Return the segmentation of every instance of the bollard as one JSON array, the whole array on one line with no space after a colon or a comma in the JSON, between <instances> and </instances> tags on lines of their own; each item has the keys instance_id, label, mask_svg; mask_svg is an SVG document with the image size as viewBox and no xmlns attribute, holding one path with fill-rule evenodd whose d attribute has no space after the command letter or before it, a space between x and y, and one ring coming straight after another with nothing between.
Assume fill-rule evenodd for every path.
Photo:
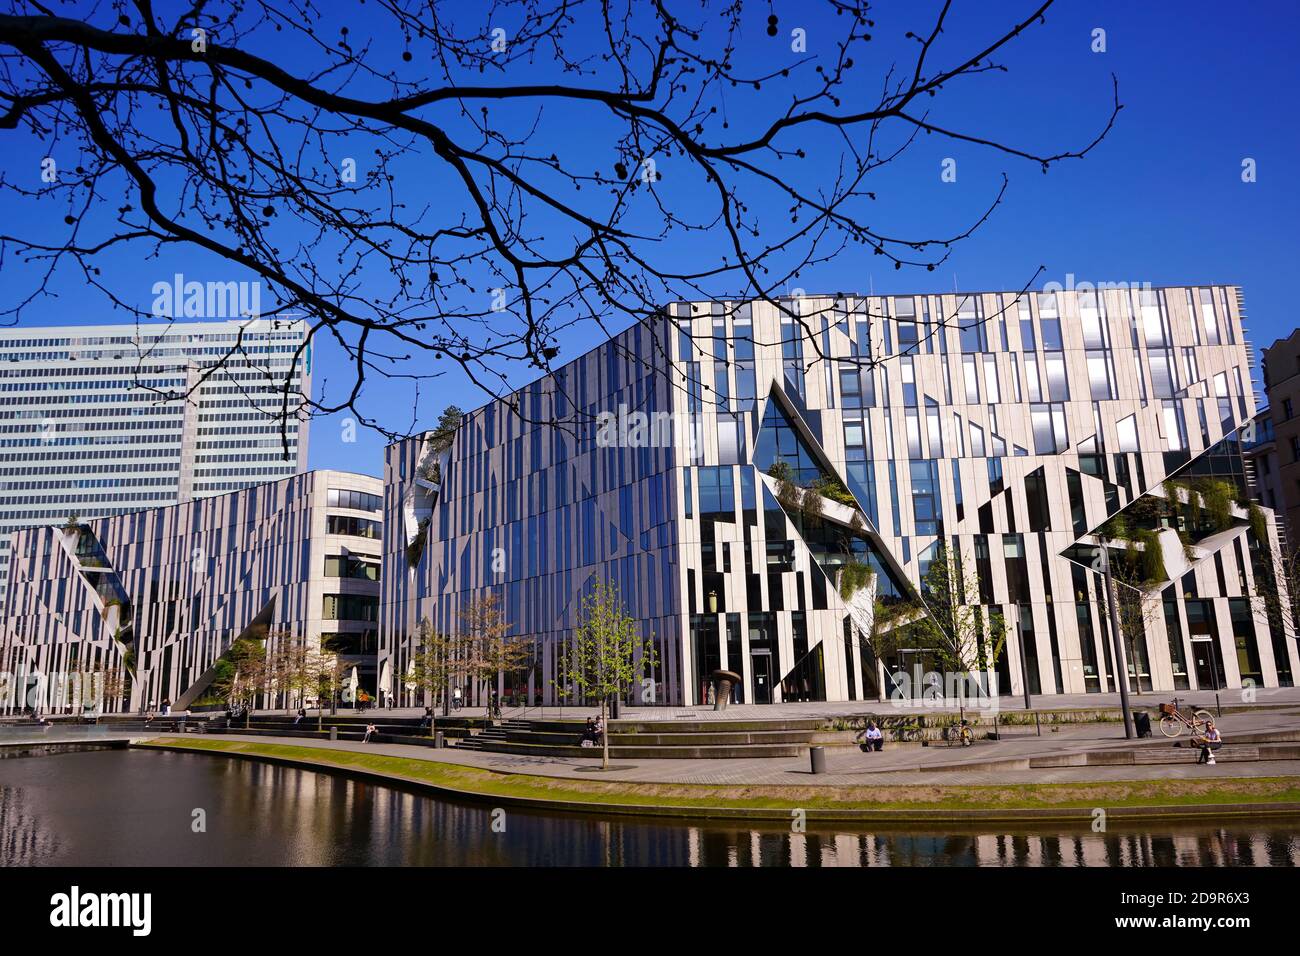
<instances>
[{"instance_id":1,"label":"bollard","mask_svg":"<svg viewBox=\"0 0 1300 956\"><path fill-rule=\"evenodd\" d=\"M823 774L826 772L825 751L822 746L812 746L810 749L811 773L816 774Z\"/></svg>"},{"instance_id":2,"label":"bollard","mask_svg":"<svg viewBox=\"0 0 1300 956\"><path fill-rule=\"evenodd\" d=\"M443 731L436 731L435 734L434 745L435 749L441 749L445 748L445 735Z\"/></svg>"},{"instance_id":3,"label":"bollard","mask_svg":"<svg viewBox=\"0 0 1300 956\"><path fill-rule=\"evenodd\" d=\"M338 730L337 726L331 726L329 730L329 739L332 741L338 741Z\"/></svg>"}]
</instances>

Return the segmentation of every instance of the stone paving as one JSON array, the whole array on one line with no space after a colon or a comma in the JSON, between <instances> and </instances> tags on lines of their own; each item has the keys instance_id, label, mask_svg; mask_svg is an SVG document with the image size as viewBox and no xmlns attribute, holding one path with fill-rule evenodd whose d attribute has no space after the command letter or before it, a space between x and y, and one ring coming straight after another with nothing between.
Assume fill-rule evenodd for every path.
<instances>
[{"instance_id":1,"label":"stone paving","mask_svg":"<svg viewBox=\"0 0 1300 956\"><path fill-rule=\"evenodd\" d=\"M852 702L799 702L767 705L751 704L732 704L724 711L716 711L710 706L679 707L651 706L622 707L620 718L640 720L667 720L676 719L709 720L797 719L802 718L891 714L895 712L933 714L957 712L957 707L915 706L900 707L889 701L856 701ZM1146 692L1129 696L1133 709L1151 710L1177 696L1185 705L1214 708L1216 701L1226 707L1256 706L1265 708L1292 705L1300 710L1300 687L1276 688L1228 689L1221 691ZM1119 708L1119 694L1076 694L1072 695L1031 695L1032 710L1100 709ZM599 707L570 705L563 707L502 707L503 718L548 719L579 719L599 713ZM379 708L364 712L378 716L420 716L423 708ZM1005 712L1025 711L1023 696L996 698L997 711ZM483 716L484 707L467 705L452 715Z\"/></svg>"},{"instance_id":2,"label":"stone paving","mask_svg":"<svg viewBox=\"0 0 1300 956\"><path fill-rule=\"evenodd\" d=\"M1185 779L1211 777L1300 776L1300 761L1221 762L1213 767L1197 766L1182 737L1187 763L1151 765L1014 770L987 767L989 761L1092 750L1171 746L1173 742L1162 737L1130 742L1113 723L1064 726L1059 732L980 742L970 747L888 747L876 755L849 748L827 750L827 774L812 775L807 757L782 758L614 760L608 770L600 770L598 755L591 758L542 757L385 744L366 745L353 741L318 741L299 738L210 734L204 738L262 742L350 751L362 751L476 767L490 770L577 779L651 783L866 786L885 785L1041 783L1119 780ZM1300 715L1267 712L1225 716L1219 724L1229 745L1235 733L1300 730ZM937 766L959 766L965 764L973 769L933 770Z\"/></svg>"}]
</instances>

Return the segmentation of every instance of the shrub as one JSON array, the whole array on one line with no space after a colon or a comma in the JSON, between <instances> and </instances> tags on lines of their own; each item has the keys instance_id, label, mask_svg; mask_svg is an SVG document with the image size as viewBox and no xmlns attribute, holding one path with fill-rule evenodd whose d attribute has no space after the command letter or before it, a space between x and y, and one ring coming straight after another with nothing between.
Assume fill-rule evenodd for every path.
<instances>
[{"instance_id":1,"label":"shrub","mask_svg":"<svg viewBox=\"0 0 1300 956\"><path fill-rule=\"evenodd\" d=\"M1143 548L1138 555L1139 561L1137 571L1142 582L1159 583L1167 580L1162 551L1158 535L1154 531L1148 530L1138 531L1136 538Z\"/></svg>"},{"instance_id":2,"label":"shrub","mask_svg":"<svg viewBox=\"0 0 1300 956\"><path fill-rule=\"evenodd\" d=\"M839 588L841 596L844 601L849 601L856 592L870 583L875 574L867 564L853 559L844 564L840 569Z\"/></svg>"},{"instance_id":3,"label":"shrub","mask_svg":"<svg viewBox=\"0 0 1300 956\"><path fill-rule=\"evenodd\" d=\"M1211 479L1204 482L1201 487L1201 492L1207 517L1215 533L1226 530L1233 524L1232 505L1236 490L1232 484L1218 479Z\"/></svg>"},{"instance_id":4,"label":"shrub","mask_svg":"<svg viewBox=\"0 0 1300 956\"><path fill-rule=\"evenodd\" d=\"M850 491L836 478L830 476L822 475L812 484L812 489L821 496L851 507L857 507L856 500Z\"/></svg>"},{"instance_id":5,"label":"shrub","mask_svg":"<svg viewBox=\"0 0 1300 956\"><path fill-rule=\"evenodd\" d=\"M1262 509L1256 502L1252 501L1248 503L1248 520L1251 531L1261 547L1267 546L1268 538L1268 530L1266 517Z\"/></svg>"},{"instance_id":6,"label":"shrub","mask_svg":"<svg viewBox=\"0 0 1300 956\"><path fill-rule=\"evenodd\" d=\"M417 534L406 547L406 557L408 564L411 568L417 567L423 554L427 537L427 533L430 519L425 517L420 522Z\"/></svg>"}]
</instances>

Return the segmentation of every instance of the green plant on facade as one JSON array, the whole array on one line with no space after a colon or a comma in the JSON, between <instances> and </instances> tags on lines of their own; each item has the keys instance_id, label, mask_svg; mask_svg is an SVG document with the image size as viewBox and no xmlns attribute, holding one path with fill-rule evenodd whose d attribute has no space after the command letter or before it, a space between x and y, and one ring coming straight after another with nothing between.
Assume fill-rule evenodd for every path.
<instances>
[{"instance_id":1,"label":"green plant on facade","mask_svg":"<svg viewBox=\"0 0 1300 956\"><path fill-rule=\"evenodd\" d=\"M424 552L430 519L426 517L420 521L416 535L406 547L406 558L409 567L416 568L419 564Z\"/></svg>"},{"instance_id":2,"label":"green plant on facade","mask_svg":"<svg viewBox=\"0 0 1300 956\"><path fill-rule=\"evenodd\" d=\"M1204 503L1204 511L1215 534L1224 531L1231 527L1233 519L1232 507L1237 490L1231 483L1216 479L1209 479L1202 482L1199 489Z\"/></svg>"},{"instance_id":3,"label":"green plant on facade","mask_svg":"<svg viewBox=\"0 0 1300 956\"><path fill-rule=\"evenodd\" d=\"M1261 546L1265 546L1269 540L1267 520L1263 510L1255 501L1250 501L1247 506L1249 527L1256 540Z\"/></svg>"},{"instance_id":4,"label":"green plant on facade","mask_svg":"<svg viewBox=\"0 0 1300 956\"><path fill-rule=\"evenodd\" d=\"M874 573L868 564L852 559L840 567L839 586L840 594L843 600L848 602L859 589L869 586L874 577Z\"/></svg>"},{"instance_id":5,"label":"green plant on facade","mask_svg":"<svg viewBox=\"0 0 1300 956\"><path fill-rule=\"evenodd\" d=\"M432 460L426 460L419 466L419 476L425 480L433 484L441 484L441 472L439 462Z\"/></svg>"},{"instance_id":6,"label":"green plant on facade","mask_svg":"<svg viewBox=\"0 0 1300 956\"><path fill-rule=\"evenodd\" d=\"M812 484L810 489L820 496L850 507L857 508L857 502L852 493L836 477L821 475Z\"/></svg>"}]
</instances>

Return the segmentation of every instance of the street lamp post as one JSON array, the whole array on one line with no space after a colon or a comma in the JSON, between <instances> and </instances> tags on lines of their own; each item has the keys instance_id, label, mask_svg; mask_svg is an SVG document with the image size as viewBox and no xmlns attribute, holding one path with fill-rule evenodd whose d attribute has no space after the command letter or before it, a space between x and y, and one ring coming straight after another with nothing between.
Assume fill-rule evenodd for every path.
<instances>
[{"instance_id":1,"label":"street lamp post","mask_svg":"<svg viewBox=\"0 0 1300 956\"><path fill-rule=\"evenodd\" d=\"M1106 538L1099 538L1101 551L1102 571L1106 584L1116 675L1116 681L1118 685L1126 739L1134 738L1134 728L1128 693L1127 678L1127 660L1120 628L1118 609L1113 577L1111 571Z\"/></svg>"},{"instance_id":2,"label":"street lamp post","mask_svg":"<svg viewBox=\"0 0 1300 956\"><path fill-rule=\"evenodd\" d=\"M1023 622L1019 615L1024 613L1024 608L1018 609L1017 628L1021 658L1022 684L1025 709L1028 713L1031 708L1031 702L1028 670L1029 665L1024 633Z\"/></svg>"}]
</instances>

